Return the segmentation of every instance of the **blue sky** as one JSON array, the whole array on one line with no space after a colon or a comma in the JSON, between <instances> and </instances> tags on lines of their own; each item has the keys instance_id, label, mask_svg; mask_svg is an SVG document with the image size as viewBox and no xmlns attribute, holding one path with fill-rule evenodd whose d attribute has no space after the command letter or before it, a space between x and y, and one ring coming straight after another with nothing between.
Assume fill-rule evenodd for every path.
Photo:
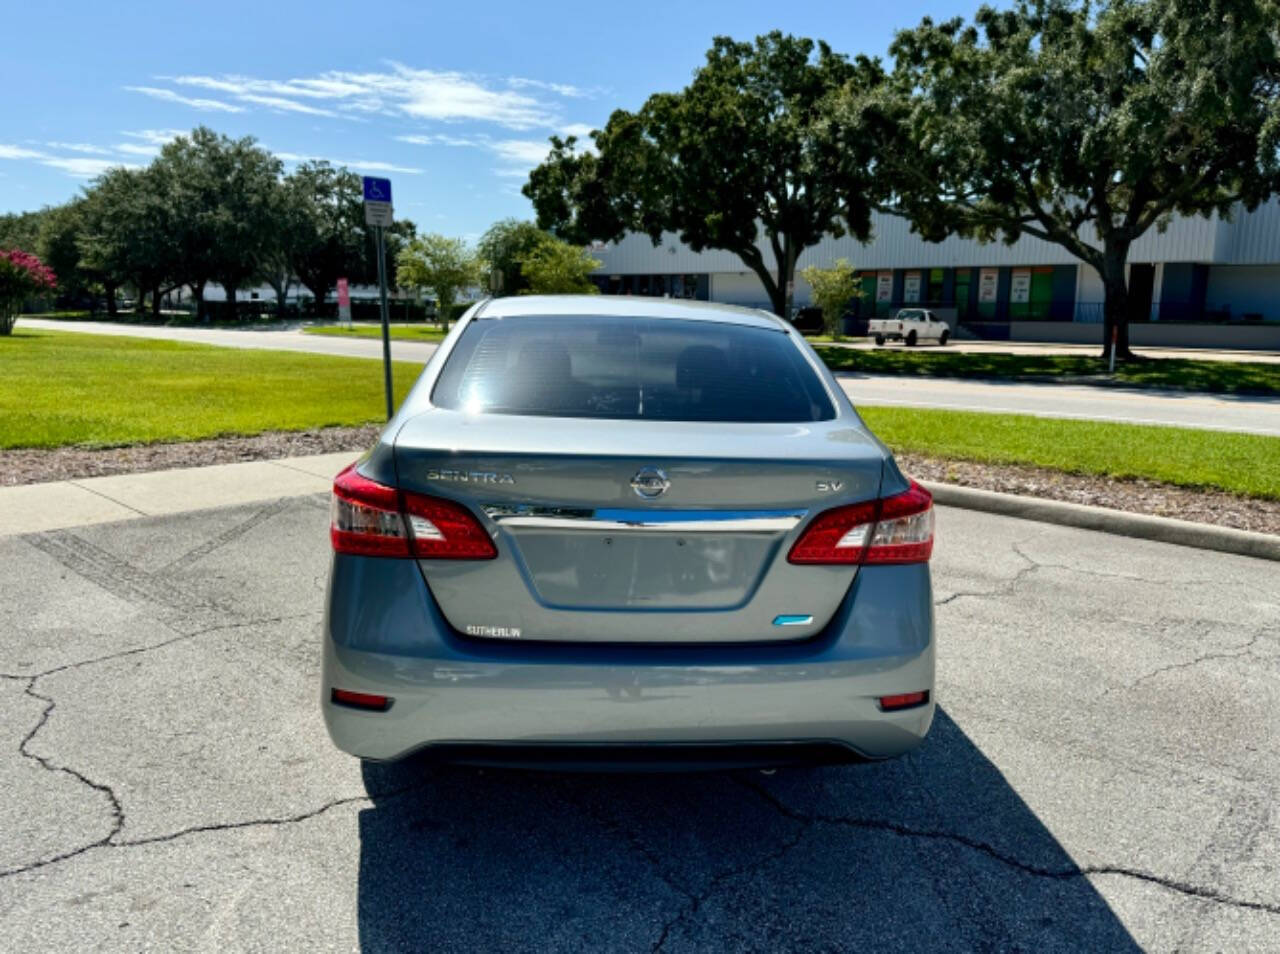
<instances>
[{"instance_id":1,"label":"blue sky","mask_svg":"<svg viewBox=\"0 0 1280 954\"><path fill-rule=\"evenodd\" d=\"M773 28L828 40L839 52L883 55L895 29L916 24L922 16L971 15L976 3L844 3L791 2L580 3L328 3L294 0L105 3L11 3L5 13L7 41L0 71L6 95L0 134L0 212L20 211L65 201L109 164L145 164L167 139L202 123L233 136L252 135L291 165L305 158L325 158L394 180L396 215L413 219L421 229L474 238L496 219L532 215L519 191L528 170L544 155L549 134L586 131L603 123L614 108L636 108L650 93L683 87L717 33L746 39Z\"/></svg>"}]
</instances>

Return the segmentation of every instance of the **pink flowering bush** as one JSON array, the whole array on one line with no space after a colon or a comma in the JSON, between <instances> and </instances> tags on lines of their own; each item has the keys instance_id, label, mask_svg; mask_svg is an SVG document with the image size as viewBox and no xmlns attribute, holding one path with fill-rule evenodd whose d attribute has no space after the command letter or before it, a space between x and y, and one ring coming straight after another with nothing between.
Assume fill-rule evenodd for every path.
<instances>
[{"instance_id":1,"label":"pink flowering bush","mask_svg":"<svg viewBox=\"0 0 1280 954\"><path fill-rule=\"evenodd\" d=\"M53 271L36 256L21 250L0 250L0 335L9 335L19 312L27 299L53 291L56 287L56 277Z\"/></svg>"}]
</instances>

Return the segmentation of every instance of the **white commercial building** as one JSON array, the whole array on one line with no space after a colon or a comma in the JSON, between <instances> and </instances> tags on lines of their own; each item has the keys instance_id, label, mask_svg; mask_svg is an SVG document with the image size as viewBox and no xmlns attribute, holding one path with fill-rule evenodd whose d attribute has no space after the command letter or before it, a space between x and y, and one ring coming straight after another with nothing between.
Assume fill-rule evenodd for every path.
<instances>
[{"instance_id":1,"label":"white commercial building","mask_svg":"<svg viewBox=\"0 0 1280 954\"><path fill-rule=\"evenodd\" d=\"M1025 236L1011 245L954 238L930 244L911 232L907 220L876 214L872 241L864 245L849 237L825 239L798 260L794 299L797 308L810 303L810 290L798 271L810 263L825 266L843 257L860 269L863 295L852 305L850 323L906 305L926 304L979 337L1056 341L1096 341L1100 337L1103 291L1099 275L1056 244ZM1135 343L1280 348L1280 202L1273 201L1250 213L1239 209L1231 219L1175 217L1165 231L1151 230L1131 246L1129 273L1133 339ZM757 276L733 253L712 250L696 253L670 234L655 247L646 235L629 235L619 242L593 246L592 255L604 263L593 276L603 293L684 297L769 308L768 298ZM763 240L760 246L766 262L773 262L772 252Z\"/></svg>"}]
</instances>

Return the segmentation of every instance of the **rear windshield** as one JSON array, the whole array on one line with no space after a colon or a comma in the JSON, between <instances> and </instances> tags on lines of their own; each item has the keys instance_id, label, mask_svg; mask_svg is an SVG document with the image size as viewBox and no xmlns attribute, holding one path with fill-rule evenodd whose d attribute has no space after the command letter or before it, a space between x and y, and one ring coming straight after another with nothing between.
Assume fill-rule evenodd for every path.
<instances>
[{"instance_id":1,"label":"rear windshield","mask_svg":"<svg viewBox=\"0 0 1280 954\"><path fill-rule=\"evenodd\" d=\"M738 325L670 319L535 316L472 321L450 355L431 397L436 406L474 412L546 416L722 422L805 422L832 419L835 411L820 379L785 332Z\"/></svg>"}]
</instances>

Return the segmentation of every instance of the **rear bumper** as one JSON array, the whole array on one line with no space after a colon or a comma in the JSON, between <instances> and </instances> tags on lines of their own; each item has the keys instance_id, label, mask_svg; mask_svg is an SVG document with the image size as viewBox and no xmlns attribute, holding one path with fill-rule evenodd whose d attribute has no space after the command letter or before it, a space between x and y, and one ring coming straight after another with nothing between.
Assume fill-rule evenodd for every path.
<instances>
[{"instance_id":1,"label":"rear bumper","mask_svg":"<svg viewBox=\"0 0 1280 954\"><path fill-rule=\"evenodd\" d=\"M909 751L925 737L933 717L934 641L931 585L927 565L862 568L835 617L818 637L795 643L695 647L543 644L474 639L458 635L443 619L415 563L338 555L334 558L324 630L322 705L328 731L339 749L367 759L395 759L425 748L485 762L484 753L554 750L567 753L561 763L573 764L572 750L584 745L600 751L657 746L657 762L687 746L720 748L733 763L732 749L768 751L781 743L801 745L796 752L833 747L864 758L883 758ZM333 704L329 694L334 687L389 696L395 701L386 712L368 712ZM876 699L887 694L929 690L928 704L897 712L881 712ZM510 755L496 754L492 761L522 761Z\"/></svg>"}]
</instances>

